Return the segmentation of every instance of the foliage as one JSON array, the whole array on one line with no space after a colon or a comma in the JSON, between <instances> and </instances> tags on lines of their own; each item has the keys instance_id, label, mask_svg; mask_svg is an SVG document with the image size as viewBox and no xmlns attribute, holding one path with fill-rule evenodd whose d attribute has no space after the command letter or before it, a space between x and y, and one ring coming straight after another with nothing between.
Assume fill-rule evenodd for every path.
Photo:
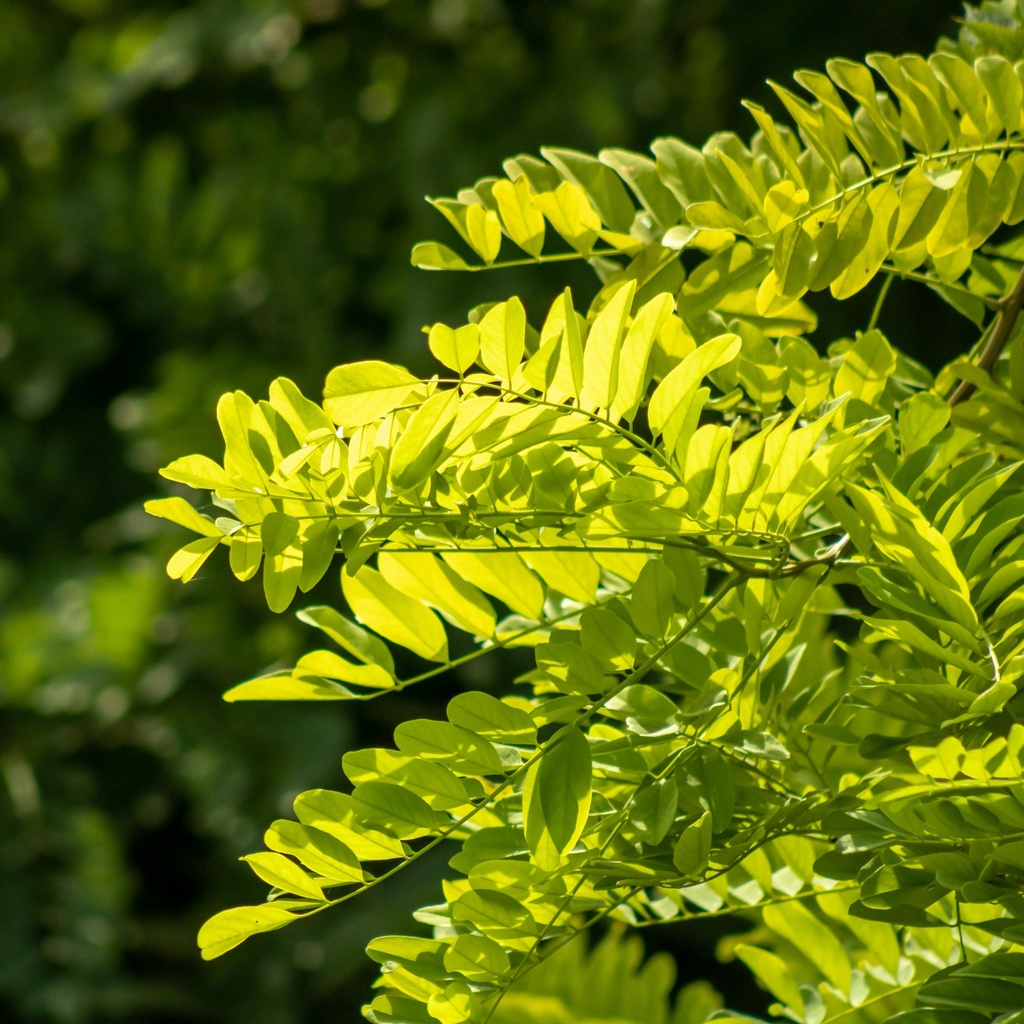
<instances>
[{"instance_id":1,"label":"foliage","mask_svg":"<svg viewBox=\"0 0 1024 1024\"><path fill-rule=\"evenodd\" d=\"M333 359L398 359L419 375L430 358L414 327L515 292L538 318L545 272L532 266L473 276L408 273L408 250L435 214L420 200L500 165L500 157L551 139L589 152L604 144L636 149L661 132L702 139L713 127L745 125L741 94L767 102L762 79L883 44L897 52L927 46L958 8L956 0L841 0L816 8L812 32L802 0L676 4L647 0L567 0L563 4L394 0L384 5L316 0L11 0L0 9L0 162L3 166L0 365L0 695L2 730L0 1015L4 1020L290 1022L336 1016L350 1021L374 966L358 953L373 930L400 931L410 907L427 901L443 848L351 908L247 945L210 967L194 956L194 930L214 909L259 898L233 858L258 848L265 823L288 813L291 796L316 784L341 789L340 750L385 744L400 716L443 717L444 702L462 687L504 693L527 652L476 660L397 701L353 702L328 714L316 704L240 705L225 718L218 694L237 680L296 660L310 634L304 624L266 612L260 586L234 589L227 563L217 559L190 588L170 587L161 569L179 528L141 515L155 468L182 451L216 452L215 398L229 386L255 393L284 371L310 393ZM927 291L894 283L883 322L905 349L934 367L972 331L968 321L937 327L942 305ZM765 1005L738 963L717 966L702 931L703 953L693 948L697 925L648 931L647 944L674 952L684 980L708 971L750 1013ZM836 338L868 319L868 292L823 314L823 333ZM580 307L588 305L595 280L583 263L565 266ZM338 578L332 573L305 602L332 601Z\"/></svg>"},{"instance_id":2,"label":"foliage","mask_svg":"<svg viewBox=\"0 0 1024 1024\"><path fill-rule=\"evenodd\" d=\"M280 929L375 889L444 841L455 847L441 900L414 915L433 937L381 936L367 950L383 970L366 1018L381 1024L514 1020L519 980L603 920L639 927L740 913L757 925L733 951L775 999L774 1011L801 1022L1004 1023L1019 1020L1024 991L1021 829L1024 534L1024 358L1018 318L1024 295L1020 237L1000 229L1024 221L1024 63L1016 63L1014 5L986 5L930 57L877 55L795 75L804 95L773 85L795 128L748 103L759 129L750 143L721 132L700 149L659 138L651 152L546 150L505 161L505 173L434 203L474 255L468 260L440 241L416 246L414 264L459 272L526 262L589 261L602 286L586 310L561 290L534 327L518 297L476 308L462 326L432 325L426 342L443 369L428 379L375 359L331 370L319 405L281 377L260 403L234 391L217 406L226 455L180 457L161 472L168 480L212 493L220 517L204 516L178 495L146 507L200 535L170 559L168 574L186 581L222 546L238 579L261 577L269 608L283 612L342 558L341 586L350 616L324 604L298 612L332 644L228 691L227 700L373 701L504 648L532 653L513 695L465 692L448 703L446 718L403 721L391 747L350 751L342 761L352 791L309 790L265 833L266 850L243 858L271 891L267 903L221 911L198 934L204 958L216 958L256 933ZM891 277L921 282L983 330L975 351L933 375L890 343L878 327ZM883 277L868 329L818 352L804 339L817 325L808 292L847 299ZM675 1018L737 1020L700 989ZM395 653L419 659L413 672L397 671Z\"/></svg>"},{"instance_id":3,"label":"foliage","mask_svg":"<svg viewBox=\"0 0 1024 1024\"><path fill-rule=\"evenodd\" d=\"M207 414L228 385L256 389L284 370L309 389L331 361L373 355L425 363L411 327L457 308L431 276L408 273L408 248L434 215L421 196L483 169L530 138L561 138L586 149L605 139L628 146L667 128L700 134L702 118L730 118L735 97L773 61L782 65L802 4L772 5L731 27L729 10L612 0L541 3L291 0L13 0L0 6L0 321L0 719L0 885L5 911L0 923L0 1015L4 1020L294 1022L333 1012L349 1019L372 967L358 955L373 927L394 930L430 891L430 865L404 875L364 916L324 915L299 942L253 946L209 969L194 957L194 928L222 903L249 899L249 878L233 870L233 858L253 848L286 794L341 781L338 749L369 744L395 721L384 703L325 716L314 705L283 707L269 720L254 706L221 723L219 693L233 681L299 655L306 627L266 612L258 590L233 597L228 569L181 593L161 572L177 528L141 514L156 468L178 451L216 450L216 428ZM891 26L909 40L930 35L955 4L940 12L918 1ZM508 283L523 295L540 294L528 267ZM780 39L770 54L762 52L765 25ZM435 714L436 691L423 691L424 714Z\"/></svg>"}]
</instances>

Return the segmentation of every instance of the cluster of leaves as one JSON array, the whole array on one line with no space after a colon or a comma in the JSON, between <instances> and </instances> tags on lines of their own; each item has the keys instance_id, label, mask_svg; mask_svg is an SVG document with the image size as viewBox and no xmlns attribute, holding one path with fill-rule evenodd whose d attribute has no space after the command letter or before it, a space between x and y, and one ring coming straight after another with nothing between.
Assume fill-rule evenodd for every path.
<instances>
[{"instance_id":1,"label":"cluster of leaves","mask_svg":"<svg viewBox=\"0 0 1024 1024\"><path fill-rule=\"evenodd\" d=\"M266 904L225 910L203 925L198 942L207 958L375 889L443 842L457 845L440 902L416 912L433 937L382 936L368 950L381 966L380 993L363 1012L377 1024L514 1021L517 983L583 931L607 919L638 927L742 913L758 924L734 951L776 1000L774 1011L804 1024L897 1020L905 1024L1011 1024L1024 1006L1024 778L1024 615L1024 351L1017 320L1024 298L1020 237L996 231L1024 219L1024 68L994 47L1006 6L988 7L931 57L878 55L796 75L807 97L775 86L795 128L750 105L759 130L750 143L720 133L701 150L663 138L644 154L555 150L506 162L505 174L435 204L482 262L474 265L437 241L416 246L412 261L425 268L463 270L495 266L509 242L537 263L586 258L602 285L585 311L563 290L535 327L517 298L475 309L464 326L433 325L427 343L444 370L426 380L378 360L333 369L318 404L281 377L263 402L232 392L218 406L225 457L185 456L162 470L167 479L212 493L221 518L206 517L179 496L146 507L200 535L170 559L169 575L188 581L220 546L239 580L261 575L269 607L283 612L340 558L347 614L320 604L298 614L334 644L230 690L227 700L372 701L506 647L533 653L513 695L465 692L448 703L446 718L402 722L391 747L351 751L342 761L352 791L308 790L265 834L266 850L243 858L272 891ZM976 352L933 375L890 343L876 325L893 276L924 283L984 329ZM807 292L853 295L885 274L869 329L820 353L804 338L816 324ZM678 1022L740 1021L702 988L680 1001ZM414 675L396 671L395 648L422 661ZM571 248L545 253L548 227Z\"/></svg>"},{"instance_id":2,"label":"cluster of leaves","mask_svg":"<svg viewBox=\"0 0 1024 1024\"><path fill-rule=\"evenodd\" d=\"M257 588L235 600L227 569L182 592L161 571L177 530L140 515L156 468L178 451L216 450L216 428L207 413L228 385L256 389L284 370L309 389L334 358L422 358L412 326L451 310L430 276L408 273L408 248L435 215L419 198L453 179L470 178L526 138L562 137L586 149L602 138L631 146L669 125L700 135L696 114L716 121L757 76L745 58L761 52L767 23L780 42L770 55L782 65L801 4L750 16L733 32L725 10L609 0L542 3L298 0L11 0L0 7L0 503L3 534L0 557L0 896L6 911L0 924L0 1018L77 1024L94 1019L304 1020L326 1002L344 1017L373 968L358 955L372 926L394 931L429 889L429 871L407 872L362 921L328 914L264 971L265 944L246 949L211 972L194 958L194 922L223 904L249 900L249 878L232 870L232 857L254 848L282 793L340 777L337 750L395 723L384 704L325 715L298 704L265 719L255 707L216 729L220 691L241 677L298 657L306 638L302 624L267 614ZM528 268L513 287L531 295Z\"/></svg>"}]
</instances>

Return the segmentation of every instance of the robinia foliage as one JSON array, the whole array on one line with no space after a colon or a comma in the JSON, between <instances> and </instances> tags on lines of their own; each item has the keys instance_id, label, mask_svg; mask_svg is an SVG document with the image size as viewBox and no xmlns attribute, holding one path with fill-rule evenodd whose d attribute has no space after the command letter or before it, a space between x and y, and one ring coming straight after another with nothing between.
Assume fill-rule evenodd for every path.
<instances>
[{"instance_id":1,"label":"robinia foliage","mask_svg":"<svg viewBox=\"0 0 1024 1024\"><path fill-rule=\"evenodd\" d=\"M404 936L379 936L367 951L383 970L365 1016L377 1024L598 1020L689 1023L741 1020L706 983L688 987L670 1006L671 964L638 964L638 946L612 932L588 959L570 939L603 921L635 928L739 914L754 927L731 949L776 1001L772 1012L806 1024L1008 1024L1024 1020L1024 337L1024 236L1006 228L1024 220L1024 66L1013 3L970 12L962 36L929 56L877 54L795 74L798 90L772 85L787 119L748 103L757 130L750 141L723 132L698 149L672 138L656 139L651 154L545 149L435 205L467 246L465 256L436 241L415 247L414 264L470 272L522 263L552 264L551 308L533 324L517 297L471 311L466 323L428 328L438 373L427 380L379 360L332 369L320 403L278 378L263 401L236 391L220 400L224 463L194 454L171 463L164 477L212 494L221 518L207 517L178 495L147 508L199 534L170 559L168 573L187 582L219 547L241 581L261 574L269 608L281 613L340 563L344 606L300 609L323 643L292 667L239 684L226 700L400 701L399 690L505 648L527 649L533 666L501 693L463 692L448 704L446 720L407 720L394 731L394 748L351 750L342 760L351 791L305 791L245 861L270 891L265 903L221 911L198 934L204 958L363 896L442 843L455 873ZM978 326L978 345L934 377L877 328L884 298L894 276L930 288ZM879 291L871 321L858 336L815 345L812 293L842 301L872 285ZM600 281L589 306L558 286L557 265L585 259ZM545 969L555 988L531 997Z\"/></svg>"}]
</instances>

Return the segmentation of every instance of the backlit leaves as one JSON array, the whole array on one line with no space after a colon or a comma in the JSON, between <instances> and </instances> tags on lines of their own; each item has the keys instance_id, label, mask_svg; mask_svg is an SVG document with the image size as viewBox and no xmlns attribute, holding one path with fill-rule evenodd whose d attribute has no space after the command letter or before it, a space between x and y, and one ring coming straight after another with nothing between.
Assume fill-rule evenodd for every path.
<instances>
[{"instance_id":1,"label":"backlit leaves","mask_svg":"<svg viewBox=\"0 0 1024 1024\"><path fill-rule=\"evenodd\" d=\"M327 644L228 691L237 700L370 700L516 647L520 674L491 692L464 690L448 703L446 717L401 720L390 745L345 753L349 791L305 791L246 861L271 892L267 904L219 913L199 933L205 958L365 891L446 841L453 851L441 901L417 913L433 937L382 936L368 950L383 970L370 1021L460 1024L538 1010L516 1000L581 927L608 918L634 925L741 914L754 925L734 951L789 1017L804 1024L985 1024L1022 1006L1020 895L1024 889L1020 687L1024 678L1024 427L1018 333L1008 352L959 361L934 380L876 326L886 314L880 296L869 328L825 347L805 338L817 325L806 294L844 301L886 275L921 281L953 306L998 339L1024 247L993 232L1024 217L1020 66L964 47L923 57L878 54L795 75L799 91L773 87L794 128L754 104L755 139L720 132L700 150L672 138L655 141L652 155L551 149L506 161L505 174L433 203L474 255L472 263L436 242L416 246L413 263L435 269L484 269L514 246L530 260L592 259L602 284L587 310L562 286L535 324L517 297L476 309L465 324L428 327L427 346L442 368L427 380L377 360L332 369L319 405L281 378L261 403L235 391L217 406L225 457L186 456L164 469L166 479L210 493L220 519L176 495L149 502L148 511L198 535L169 559L169 574L191 580L222 545L239 580L261 573L269 606L278 612L339 569L345 614L323 603L297 613ZM721 1002L703 987L679 997L678 1024L702 1024ZM947 399L959 378L975 389L965 401ZM609 984L630 973L609 960ZM663 1001L641 1020L664 1019Z\"/></svg>"}]
</instances>

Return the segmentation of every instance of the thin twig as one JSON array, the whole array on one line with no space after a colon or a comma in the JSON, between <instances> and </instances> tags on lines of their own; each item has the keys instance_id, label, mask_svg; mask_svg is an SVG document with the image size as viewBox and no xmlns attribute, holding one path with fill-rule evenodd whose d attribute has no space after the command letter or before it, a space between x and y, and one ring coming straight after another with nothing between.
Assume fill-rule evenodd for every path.
<instances>
[{"instance_id":1,"label":"thin twig","mask_svg":"<svg viewBox=\"0 0 1024 1024\"><path fill-rule=\"evenodd\" d=\"M983 371L990 373L995 366L1003 350L1009 341L1024 303L1024 270L1022 270L1011 292L999 302L999 308L988 338L975 365ZM954 406L968 399L976 389L974 383L961 379L948 399L950 405Z\"/></svg>"}]
</instances>

